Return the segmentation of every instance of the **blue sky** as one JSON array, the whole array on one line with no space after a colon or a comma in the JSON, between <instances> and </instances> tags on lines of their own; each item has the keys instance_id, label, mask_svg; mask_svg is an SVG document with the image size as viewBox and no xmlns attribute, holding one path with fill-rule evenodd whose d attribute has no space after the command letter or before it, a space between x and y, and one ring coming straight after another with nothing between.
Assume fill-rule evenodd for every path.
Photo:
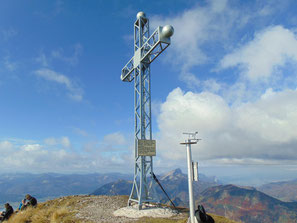
<instances>
[{"instance_id":1,"label":"blue sky","mask_svg":"<svg viewBox=\"0 0 297 223\"><path fill-rule=\"evenodd\" d=\"M153 113L153 134L157 142L156 172L160 173L178 167L186 169L185 150L178 143L184 140L183 131L198 131L202 140L193 150L193 158L199 161L202 172L243 184L297 178L297 89L297 18L296 13L297 5L296 1L177 1L88 1L37 1L2 1L0 9L0 152L0 172L133 172L133 84L120 81L120 70L133 55L133 25L138 11L144 11L149 18L152 31L159 25L172 24L175 30L170 47L151 65Z\"/></svg>"}]
</instances>

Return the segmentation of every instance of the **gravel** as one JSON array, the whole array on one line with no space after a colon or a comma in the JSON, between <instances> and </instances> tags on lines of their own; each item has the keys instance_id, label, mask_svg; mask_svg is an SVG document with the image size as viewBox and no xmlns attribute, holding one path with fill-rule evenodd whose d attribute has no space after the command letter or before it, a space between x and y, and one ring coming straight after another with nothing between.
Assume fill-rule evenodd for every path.
<instances>
[{"instance_id":1,"label":"gravel","mask_svg":"<svg viewBox=\"0 0 297 223\"><path fill-rule=\"evenodd\" d=\"M108 222L113 223L113 222L122 223L134 222L138 220L138 218L145 217L162 217L166 218L175 217L179 217L179 214L175 211L169 208L161 207L147 206L140 210L136 208L138 206L131 207L127 207L127 201L128 197L124 196L83 196L83 199L77 205L76 214L76 218L77 218L85 222L104 223Z\"/></svg>"},{"instance_id":2,"label":"gravel","mask_svg":"<svg viewBox=\"0 0 297 223\"><path fill-rule=\"evenodd\" d=\"M76 217L82 220L87 221L98 223L109 222L115 222L120 223L133 222L136 220L123 217L113 216L113 212L120 208L127 206L126 199L122 197L124 196L87 196L89 197L84 197L84 204L81 204L82 208L78 210Z\"/></svg>"},{"instance_id":3,"label":"gravel","mask_svg":"<svg viewBox=\"0 0 297 223\"><path fill-rule=\"evenodd\" d=\"M132 206L128 207L124 207L117 210L113 213L116 216L122 216L130 218L152 217L157 218L155 217L165 218L169 218L177 215L177 212L176 212L169 208L151 207L147 207L141 210L139 210L138 211L137 206L131 207Z\"/></svg>"}]
</instances>

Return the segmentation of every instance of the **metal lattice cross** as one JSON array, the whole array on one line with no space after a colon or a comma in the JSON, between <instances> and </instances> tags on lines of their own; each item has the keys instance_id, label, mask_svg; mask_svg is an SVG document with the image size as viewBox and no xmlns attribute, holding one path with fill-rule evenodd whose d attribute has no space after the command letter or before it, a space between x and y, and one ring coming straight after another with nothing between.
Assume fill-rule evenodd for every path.
<instances>
[{"instance_id":1,"label":"metal lattice cross","mask_svg":"<svg viewBox=\"0 0 297 223\"><path fill-rule=\"evenodd\" d=\"M151 95L150 72L150 65L170 44L170 38L173 34L174 31L172 26L168 25L163 27L159 26L153 33L152 35L149 35L149 20L142 11L137 14L137 19L134 24L134 55L124 67L121 73L121 81L130 82L134 80L134 88L135 96L134 101L135 105L134 109L135 125L135 156L134 177L132 189L128 202L128 206L133 202L138 203L138 208L141 209L144 202L159 202L159 199L157 198L153 182L153 154L142 154L139 150L139 143L146 140L153 144L155 140L152 140L151 111Z\"/></svg>"}]
</instances>

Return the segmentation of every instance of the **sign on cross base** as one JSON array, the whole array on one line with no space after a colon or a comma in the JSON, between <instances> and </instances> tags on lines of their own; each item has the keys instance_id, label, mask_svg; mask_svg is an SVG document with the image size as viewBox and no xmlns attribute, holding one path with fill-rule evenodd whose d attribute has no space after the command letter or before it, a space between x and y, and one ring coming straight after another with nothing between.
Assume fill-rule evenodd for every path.
<instances>
[{"instance_id":1,"label":"sign on cross base","mask_svg":"<svg viewBox=\"0 0 297 223\"><path fill-rule=\"evenodd\" d=\"M149 21L144 12L138 12L136 20L134 24L134 55L124 67L121 72L121 81L130 82L134 80L134 90L135 96L134 100L135 134L135 159L133 184L130 196L128 202L129 207L133 201L138 204L138 208L141 209L144 202L159 202L159 199L157 198L153 182L153 158L156 154L155 144L152 140L151 111L151 90L150 65L170 44L170 37L173 35L174 31L173 27L169 25L163 27L159 26L150 36Z\"/></svg>"},{"instance_id":2,"label":"sign on cross base","mask_svg":"<svg viewBox=\"0 0 297 223\"><path fill-rule=\"evenodd\" d=\"M148 140L138 139L137 152L138 156L156 156L156 141L154 140Z\"/></svg>"}]
</instances>

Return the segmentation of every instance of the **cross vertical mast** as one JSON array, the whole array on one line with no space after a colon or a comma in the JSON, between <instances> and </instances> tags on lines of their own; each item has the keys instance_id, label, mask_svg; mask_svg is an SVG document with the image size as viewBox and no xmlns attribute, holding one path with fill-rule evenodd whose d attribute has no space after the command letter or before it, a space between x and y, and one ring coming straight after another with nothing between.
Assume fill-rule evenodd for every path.
<instances>
[{"instance_id":1,"label":"cross vertical mast","mask_svg":"<svg viewBox=\"0 0 297 223\"><path fill-rule=\"evenodd\" d=\"M122 81L126 81L131 82L134 78L134 109L135 131L135 155L134 178L131 193L128 202L128 206L133 202L137 202L140 210L142 207L142 203L153 202L159 202L155 190L153 182L153 155L146 155L140 154L139 145L139 141L142 140L152 141L151 110L151 92L150 63L168 47L170 43L170 38L173 34L173 26L158 27L150 37L149 31L149 20L142 11L137 14L137 19L134 24L134 55L122 70L121 77Z\"/></svg>"}]
</instances>

